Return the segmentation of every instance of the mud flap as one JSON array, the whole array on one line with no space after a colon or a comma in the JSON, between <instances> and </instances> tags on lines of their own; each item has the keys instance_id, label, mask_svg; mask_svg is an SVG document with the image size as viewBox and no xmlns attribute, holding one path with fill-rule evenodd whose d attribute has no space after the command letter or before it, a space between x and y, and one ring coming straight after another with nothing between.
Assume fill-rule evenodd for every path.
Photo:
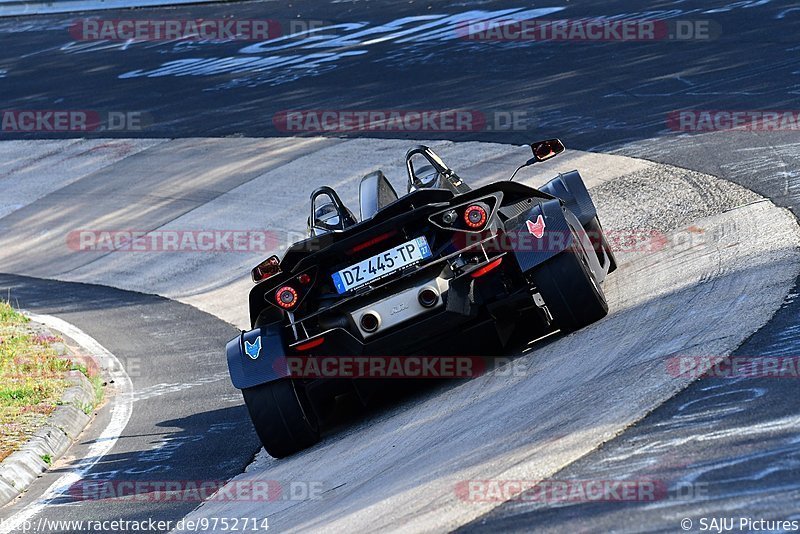
<instances>
[{"instance_id":1,"label":"mud flap","mask_svg":"<svg viewBox=\"0 0 800 534\"><path fill-rule=\"evenodd\" d=\"M560 174L555 178L543 186L538 189L561 199L569 210L577 217L581 224L585 227L597 216L597 212L590 195L578 171L574 170L566 173Z\"/></svg>"},{"instance_id":2,"label":"mud flap","mask_svg":"<svg viewBox=\"0 0 800 534\"><path fill-rule=\"evenodd\" d=\"M226 351L229 373L234 387L241 389L248 388L284 378L290 376L279 324L270 324L241 334L227 343Z\"/></svg>"},{"instance_id":3,"label":"mud flap","mask_svg":"<svg viewBox=\"0 0 800 534\"><path fill-rule=\"evenodd\" d=\"M557 199L543 201L505 223L505 232L514 238L509 243L522 273L527 273L551 258L570 247L572 243L572 230L566 216L561 201ZM536 232L530 228L538 224Z\"/></svg>"}]
</instances>

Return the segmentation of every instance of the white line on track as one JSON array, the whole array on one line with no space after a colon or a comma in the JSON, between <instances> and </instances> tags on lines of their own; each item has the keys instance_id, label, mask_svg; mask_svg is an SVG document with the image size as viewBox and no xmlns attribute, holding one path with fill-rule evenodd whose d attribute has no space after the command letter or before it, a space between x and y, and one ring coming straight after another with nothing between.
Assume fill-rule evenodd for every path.
<instances>
[{"instance_id":1,"label":"white line on track","mask_svg":"<svg viewBox=\"0 0 800 534\"><path fill-rule=\"evenodd\" d=\"M88 450L85 459L80 461L71 469L59 478L34 502L4 521L0 526L0 534L8 534L38 514L52 501L68 491L71 485L81 480L84 476L114 445L129 421L132 412L133 396L132 382L119 360L110 352L93 338L73 325L54 316L26 313L31 319L64 334L75 341L96 358L116 387L116 391L112 400L111 417L106 427Z\"/></svg>"}]
</instances>

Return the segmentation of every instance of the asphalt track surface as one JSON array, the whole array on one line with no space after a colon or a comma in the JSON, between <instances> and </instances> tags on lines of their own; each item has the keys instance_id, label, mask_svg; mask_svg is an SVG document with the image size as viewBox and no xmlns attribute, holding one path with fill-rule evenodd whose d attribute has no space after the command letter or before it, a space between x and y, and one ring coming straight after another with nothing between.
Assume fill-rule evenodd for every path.
<instances>
[{"instance_id":1,"label":"asphalt track surface","mask_svg":"<svg viewBox=\"0 0 800 534\"><path fill-rule=\"evenodd\" d=\"M219 503L198 513L215 517L268 514L275 529L324 518L352 521L333 514L352 506L368 509L369 500L407 500L379 516L383 525L411 520L420 501L406 495L390 498L400 486L410 485L446 506L452 499L452 474L444 468L429 483L424 463L382 477L393 461L409 462L407 447L424 440L428 462L470 462L477 477L509 462L549 472L587 452L686 384L664 374L662 355L680 349L722 354L736 347L749 330L766 321L793 281L791 216L745 190L706 175L628 158L573 151L518 179L537 185L559 171L583 169L607 228L616 232L643 227L671 234L680 225L695 223L675 235L691 246L649 254L619 254L621 269L606 285L614 316L575 336L552 342L524 358L529 377L509 387L509 377L478 379L449 390L435 391L364 420L358 418L329 434L323 446L288 460L252 469L254 478L287 481L319 480L331 491L323 502ZM208 140L198 139L161 142L12 142L0 146L6 159L7 216L2 219L0 269L73 281L89 279L124 288L163 293L209 311L231 323L246 325L241 299L249 284L240 273L267 253L236 254L75 252L64 239L76 228L112 227L162 230L228 227L233 213L243 227L295 228L305 216L296 209L306 191L326 181L339 185L349 204L355 195L351 184L367 169L381 167L400 185L404 141L393 140L253 139ZM213 374L222 353L204 353L206 366L175 360L183 369L181 375L158 364L170 351L141 352L141 363L160 384L134 382L138 395L165 394L156 411L142 414L155 427L170 413L170 394L179 394L202 410L212 383L227 384L224 370ZM461 174L473 184L505 178L525 151L509 145L439 142L434 145L447 161L458 161ZM107 518L120 510L119 502L91 500L46 507L45 518ZM187 480L186 464L156 452L164 466L145 473L139 480ZM446 514L434 507L428 524L457 526L482 508L457 503ZM447 428L467 428L480 409L495 412L478 431L450 444ZM771 230L758 241L739 240L739 217ZM289 201L284 211L259 211L259 190ZM574 392L573 408L598 412L588 427L562 408ZM149 450L154 444L126 429L121 443ZM317 460L331 455L340 458L363 446L362 452L349 458L353 465ZM358 161L359 168L329 168L332 157ZM476 441L499 440L497 447L472 455ZM513 405L530 403L532 394L539 409L516 415ZM550 440L562 443L552 451L529 448ZM392 456L383 451L385 433L394 434ZM184 509L165 506L157 517L170 517ZM619 391L616 396L598 400L591 391ZM651 379L619 387L630 374ZM446 427L436 419L445 405L450 416ZM219 397L220 402L239 403L237 394ZM150 324L132 325L131 331L148 332ZM413 436L403 430L409 421L416 421ZM32 492L18 506L24 507L37 497ZM652 324L671 324L670 328L650 331ZM674 309L691 309L691 314L672 315ZM693 242L686 236L717 236ZM513 427L515 440L501 437ZM297 170L306 168L310 174L299 179ZM732 300L730 294L750 295ZM743 330L741 321L754 325Z\"/></svg>"},{"instance_id":2,"label":"asphalt track surface","mask_svg":"<svg viewBox=\"0 0 800 534\"><path fill-rule=\"evenodd\" d=\"M777 223L789 214L731 184L700 174L645 162L597 155L593 166L586 155L573 154L551 163L561 168L583 168L606 230L617 233L645 226L669 234L670 245L659 251L619 251L620 268L604 285L613 313L601 322L574 335L551 340L519 355L520 375L493 373L413 400L374 417L368 417L326 437L320 445L306 452L277 462L263 457L245 474L231 481L230 488L270 479L320 481L326 490L322 498L297 502L242 503L209 502L191 515L190 519L223 517L235 510L244 516L267 515L277 529L355 531L369 529L447 530L496 507L492 500L463 499L456 488L475 480L534 480L551 475L612 437L688 384L665 370L667 354L724 354L738 346L774 309L765 298L776 293L780 302L794 281L796 259L783 255L797 244ZM492 167L491 161L465 168L461 175L471 183ZM765 236L758 240L742 240L742 220L764 229ZM322 152L347 152L347 143L305 158L311 168L318 168ZM556 169L546 165L535 176L519 178L534 185ZM463 143L438 149L448 162L451 149L463 149ZM482 145L480 153L492 153L492 145ZM788 273L780 268L788 262ZM659 478L666 485L673 481Z\"/></svg>"},{"instance_id":3,"label":"asphalt track surface","mask_svg":"<svg viewBox=\"0 0 800 534\"><path fill-rule=\"evenodd\" d=\"M148 113L151 124L140 132L118 132L119 137L159 137L245 135L259 137L280 134L273 122L275 114L285 110L394 109L461 109L485 112L525 112L518 131L504 130L490 121L486 128L454 136L452 132L440 133L440 138L522 143L535 136L561 135L575 148L590 149L670 134L666 124L667 113L679 109L792 109L798 85L796 47L797 11L783 2L751 0L733 2L661 1L647 8L629 0L571 3L554 2L531 7L515 1L471 2L431 1L426 3L301 1L290 4L249 2L104 13L103 18L167 16L174 19L227 17L276 19L287 32L292 20L319 21L336 27L298 39L262 44L247 42L117 42L75 41L68 31L76 18L66 15L2 20L0 26L4 30L2 59L4 108L12 109L78 109ZM720 35L708 40L633 42L469 42L452 27L457 22L512 16L550 18L613 17L636 20L659 15L668 20L709 21Z\"/></svg>"},{"instance_id":4,"label":"asphalt track surface","mask_svg":"<svg viewBox=\"0 0 800 534\"><path fill-rule=\"evenodd\" d=\"M154 71L170 60L242 56L240 43L139 45L71 43L64 33L69 17L5 20L1 79L5 109L53 108L145 111L153 119L153 126L142 132L119 132L120 136L276 135L271 117L284 109L433 109L443 107L481 110L485 113L525 111L531 119L522 130L440 134L447 139L516 142L557 135L576 148L616 151L703 171L739 183L793 210L796 206L797 133L793 132L719 133L679 137L665 127L665 114L676 109L793 109L797 87L796 31L798 11L781 2L662 2L651 10L674 10L673 17L714 20L723 30L721 38L704 42L519 44L515 43L465 43L457 39L402 43L390 40L368 45L366 54L339 57L325 65L302 63L296 68L267 69L254 73L203 75L199 69L183 76L141 76L137 71ZM282 6L256 3L171 9L168 16L265 16L288 20L297 16L340 22L367 21L374 26L421 13L418 6L383 3L326 4L315 2ZM764 401L724 418L732 430L781 417L780 406L791 416L798 408L790 395L793 384L747 382ZM797 306L790 300L768 327L739 350L746 354L766 354L795 348ZM757 447L775 451L774 483L759 487L765 500L777 495L785 499L796 489L796 442L789 441L787 450L763 441ZM617 15L641 16L642 8L630 1L543 6L565 8L556 15L569 17ZM735 493L754 486L761 464L743 454L736 476L712 481L712 490L727 488ZM676 404L667 404L618 440L623 447L628 435L655 440L655 423L673 421ZM504 525L525 525L537 519L555 521L552 515L563 511L522 511L511 506L487 521L505 521ZM695 448L694 463L729 460L718 451L732 451L740 432L723 433L712 449ZM509 1L475 5L430 2L424 10L451 15L471 9L492 10L522 7ZM708 396L700 382L671 402L679 404ZM704 510L725 510L730 496L718 491L719 500L703 503ZM586 458L583 470L598 464L606 450ZM685 430L696 435L708 426L706 418ZM796 432L797 424L790 419L785 433ZM769 513L786 516L794 511L781 508ZM625 517L634 518L635 506L625 508ZM720 384L735 393L742 384ZM628 526L634 531L641 523L632 519ZM601 508L593 517L609 514Z\"/></svg>"},{"instance_id":5,"label":"asphalt track surface","mask_svg":"<svg viewBox=\"0 0 800 534\"><path fill-rule=\"evenodd\" d=\"M689 382L665 372L663 357L675 351L727 354L768 318L791 286L796 272L797 227L789 214L747 190L703 174L629 158L573 151L518 179L535 185L568 168L583 169L607 230L617 233L645 228L669 235L669 247L619 252L620 270L605 284L613 316L581 333L548 343L518 359L526 371L520 376L492 375L426 394L332 429L321 446L282 462L262 462L231 483L233 487L252 487L251 481L277 480L281 485L318 481L325 490L325 499L213 502L191 517L269 517L273 528L310 527L358 530L370 525L414 524L419 528L449 529L490 509L454 499L453 487L460 479L494 476L511 464L524 477L550 474L622 430ZM76 251L68 236L78 228L195 229L268 227L280 232L301 225L305 215L294 207L303 201L303 192L330 180L352 205L356 192L351 186L366 169L383 168L401 188L403 140L274 139L219 140L40 142L5 142L7 215L2 220L0 270L72 281L93 280L125 289L157 292L206 310L232 324L247 325L242 298L250 284L241 274L268 252L233 253ZM170 411L170 395L177 394L201 411L205 404L228 379L220 369L221 352L203 355L204 367L167 347L155 354L134 348L141 361L130 369L161 383L134 381L135 394L144 401L163 394L153 412L140 412L142 425L159 426ZM474 185L506 177L525 150L511 145L434 142L445 160L458 162L461 175ZM120 502L90 499L79 503L46 503L44 519L116 518ZM195 472L176 456L144 452L162 461L146 469L139 481L192 480ZM160 445L129 425L120 442L135 450L173 449L175 444ZM740 240L739 218L768 230L763 240ZM285 200L282 210L259 210L261 190ZM153 493L149 497L175 514L186 510ZM14 507L19 511L40 502L32 491ZM331 168L334 158L358 162L359 168ZM454 442L450 436L469 427L477 418L484 423ZM219 396L218 402L239 404L236 392ZM146 322L129 326L131 332L148 332L153 328ZM129 473L102 473L118 485ZM159 365L166 356L182 373ZM615 395L597 399L597 391L617 391ZM572 417L575 411L591 415L591 421ZM349 462L322 462L322 458L349 458ZM129 506L149 510L147 499ZM55 176L51 181L36 181L37 176ZM413 459L416 469L399 467ZM653 324L669 324L669 328L651 329ZM648 377L629 384L629 376ZM124 447L120 455L137 457ZM424 458L412 453L422 446ZM690 310L676 317L673 310Z\"/></svg>"},{"instance_id":6,"label":"asphalt track surface","mask_svg":"<svg viewBox=\"0 0 800 534\"><path fill-rule=\"evenodd\" d=\"M123 482L181 480L224 481L242 470L251 461L258 442L252 432L239 394L229 383L224 361L220 357L226 339L237 333L229 324L184 304L159 297L93 285L2 275L0 285L16 306L38 313L54 314L89 333L122 362L132 380L134 388L133 412L124 434L109 454L101 457L80 484L47 505L36 521L50 519L88 519L84 505L90 504L92 519L124 519L135 521L156 517L165 520L177 520L197 506L198 502L177 502L143 496L135 506L119 500L98 500L97 488L122 488L101 485L108 481ZM88 461L87 451L108 421L110 407L108 403L98 411L96 419L62 461L33 484L22 502L3 510L6 517L28 503L66 471L70 459Z\"/></svg>"}]
</instances>

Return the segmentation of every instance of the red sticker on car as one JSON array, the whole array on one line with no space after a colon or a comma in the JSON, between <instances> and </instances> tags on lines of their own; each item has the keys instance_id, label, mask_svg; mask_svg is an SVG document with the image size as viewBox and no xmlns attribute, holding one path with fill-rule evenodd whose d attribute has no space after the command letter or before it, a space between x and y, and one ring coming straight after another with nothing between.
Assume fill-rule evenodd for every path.
<instances>
[{"instance_id":1,"label":"red sticker on car","mask_svg":"<svg viewBox=\"0 0 800 534\"><path fill-rule=\"evenodd\" d=\"M542 238L544 233L545 227L545 223L542 215L539 215L535 223L530 220L526 221L527 227L529 232L537 238Z\"/></svg>"}]
</instances>

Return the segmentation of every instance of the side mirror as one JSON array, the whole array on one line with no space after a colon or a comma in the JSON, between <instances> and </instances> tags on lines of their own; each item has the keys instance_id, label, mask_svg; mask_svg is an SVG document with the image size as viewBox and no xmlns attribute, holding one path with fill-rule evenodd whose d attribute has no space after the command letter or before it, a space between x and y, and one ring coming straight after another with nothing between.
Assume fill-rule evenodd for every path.
<instances>
[{"instance_id":1,"label":"side mirror","mask_svg":"<svg viewBox=\"0 0 800 534\"><path fill-rule=\"evenodd\" d=\"M268 278L280 272L280 260L277 255L273 255L254 268L251 272L253 282L257 283Z\"/></svg>"},{"instance_id":2,"label":"side mirror","mask_svg":"<svg viewBox=\"0 0 800 534\"><path fill-rule=\"evenodd\" d=\"M529 145L533 153L533 157L521 165L514 171L508 181L512 181L516 175L520 170L536 163L548 160L564 152L565 148L564 144L558 139L551 139L537 142L535 142Z\"/></svg>"},{"instance_id":3,"label":"side mirror","mask_svg":"<svg viewBox=\"0 0 800 534\"><path fill-rule=\"evenodd\" d=\"M533 143L530 145L533 155L534 160L538 162L542 162L550 159L564 152L565 148L564 144L558 139L551 139L549 140L541 141Z\"/></svg>"}]
</instances>

